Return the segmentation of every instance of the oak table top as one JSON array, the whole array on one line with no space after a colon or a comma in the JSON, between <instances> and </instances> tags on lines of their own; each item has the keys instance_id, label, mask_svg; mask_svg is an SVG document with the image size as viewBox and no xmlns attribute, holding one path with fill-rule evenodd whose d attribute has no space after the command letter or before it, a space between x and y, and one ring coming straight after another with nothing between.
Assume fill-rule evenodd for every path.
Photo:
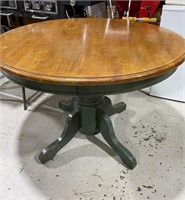
<instances>
[{"instance_id":1,"label":"oak table top","mask_svg":"<svg viewBox=\"0 0 185 200\"><path fill-rule=\"evenodd\" d=\"M135 22L128 22L118 19L106 19L84 18L82 19L69 19L55 20L38 23L33 24L14 29L1 35L0 36L0 68L4 71L10 72L16 76L35 81L45 83L79 86L83 86L110 85L126 83L142 80L163 74L175 68L183 62L185 58L185 39L171 31L151 24Z\"/></svg>"}]
</instances>

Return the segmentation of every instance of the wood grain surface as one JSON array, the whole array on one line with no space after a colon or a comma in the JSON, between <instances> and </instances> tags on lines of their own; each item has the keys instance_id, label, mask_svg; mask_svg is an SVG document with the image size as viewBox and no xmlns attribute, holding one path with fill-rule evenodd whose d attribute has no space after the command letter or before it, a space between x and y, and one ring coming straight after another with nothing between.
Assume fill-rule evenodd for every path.
<instances>
[{"instance_id":1,"label":"wood grain surface","mask_svg":"<svg viewBox=\"0 0 185 200\"><path fill-rule=\"evenodd\" d=\"M106 19L84 18L82 19L71 19L53 20L29 25L18 28L5 33L0 36L0 66L1 70L6 71L20 77L31 80L48 83L66 85L84 86L93 85L109 85L132 82L157 76L167 72L181 64L185 59L185 39L175 33L163 28L151 24L135 22L129 22L119 19Z\"/></svg>"}]
</instances>

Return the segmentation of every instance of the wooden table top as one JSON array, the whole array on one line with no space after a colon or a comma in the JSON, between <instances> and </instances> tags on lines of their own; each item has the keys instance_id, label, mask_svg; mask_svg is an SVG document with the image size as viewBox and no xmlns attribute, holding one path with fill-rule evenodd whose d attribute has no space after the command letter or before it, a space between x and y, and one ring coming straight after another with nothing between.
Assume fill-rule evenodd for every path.
<instances>
[{"instance_id":1,"label":"wooden table top","mask_svg":"<svg viewBox=\"0 0 185 200\"><path fill-rule=\"evenodd\" d=\"M23 78L39 82L56 84L80 86L97 85L109 85L132 82L157 76L167 72L181 64L185 58L185 39L175 33L163 28L151 24L135 22L127 22L120 19L106 19L84 18L82 19L69 19L55 20L32 24L15 29L5 33L0 36L0 68L3 70Z\"/></svg>"}]
</instances>

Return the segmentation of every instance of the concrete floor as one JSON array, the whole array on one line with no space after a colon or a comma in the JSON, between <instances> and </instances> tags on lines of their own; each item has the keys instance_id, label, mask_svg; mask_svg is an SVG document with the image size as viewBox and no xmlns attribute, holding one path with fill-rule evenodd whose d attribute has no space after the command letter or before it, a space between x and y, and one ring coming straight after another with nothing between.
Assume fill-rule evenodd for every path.
<instances>
[{"instance_id":1,"label":"concrete floor","mask_svg":"<svg viewBox=\"0 0 185 200\"><path fill-rule=\"evenodd\" d=\"M47 94L43 94L30 90L26 90L28 97L32 97L27 111L23 111L23 106L21 100L21 88L4 78L0 78L0 83L1 87L0 92L0 128L1 152L0 157L1 169L0 196L1 200L93 200L181 200L185 200L185 130L185 105L182 103L175 102L152 97L138 91L130 93L110 96L114 103L124 101L127 105L127 110L112 118L114 125L116 134L120 141L133 153L137 160L138 164L134 170L129 170L124 167L119 158L104 141L100 134L95 138L87 138L79 132L76 137L58 153L54 159L43 166L38 159L38 155L41 150L56 139L60 134L64 126L67 114L58 109L58 101L62 99L69 99L70 97Z\"/></svg>"}]
</instances>

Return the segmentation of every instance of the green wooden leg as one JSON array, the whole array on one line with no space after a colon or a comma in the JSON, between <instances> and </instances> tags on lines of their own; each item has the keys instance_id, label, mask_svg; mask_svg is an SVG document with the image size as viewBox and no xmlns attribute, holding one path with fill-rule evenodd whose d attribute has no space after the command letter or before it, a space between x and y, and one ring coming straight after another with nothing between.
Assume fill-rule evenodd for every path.
<instances>
[{"instance_id":1,"label":"green wooden leg","mask_svg":"<svg viewBox=\"0 0 185 200\"><path fill-rule=\"evenodd\" d=\"M75 98L71 98L73 99L68 101L63 100L59 102L59 106L63 111L72 112L74 110L74 106Z\"/></svg>"},{"instance_id":2,"label":"green wooden leg","mask_svg":"<svg viewBox=\"0 0 185 200\"><path fill-rule=\"evenodd\" d=\"M118 103L114 105L113 106L111 101L107 96L106 98L105 96L104 101L101 105L101 109L105 111L109 116L111 116L117 113L120 113L126 109L126 104L122 102Z\"/></svg>"},{"instance_id":3,"label":"green wooden leg","mask_svg":"<svg viewBox=\"0 0 185 200\"><path fill-rule=\"evenodd\" d=\"M126 104L122 103L119 103L115 105L112 105L111 101L108 97L98 96L93 97L76 97L71 100L73 101L61 101L59 104L60 108L65 111L72 112L68 116L64 130L61 136L55 141L47 147L43 149L39 156L41 163L45 163L54 157L59 150L63 147L74 137L79 129L83 134L88 135L94 135L100 132L103 136L106 141L115 152L117 153L128 168L132 169L137 165L136 160L132 154L119 142L115 135L112 123L109 117L110 116L116 113L120 113L126 109Z\"/></svg>"},{"instance_id":4,"label":"green wooden leg","mask_svg":"<svg viewBox=\"0 0 185 200\"><path fill-rule=\"evenodd\" d=\"M66 120L66 124L62 134L58 139L41 151L39 158L42 164L43 164L52 159L60 149L66 145L76 134L80 128L80 112L77 110L70 114L69 114L67 119Z\"/></svg>"},{"instance_id":5,"label":"green wooden leg","mask_svg":"<svg viewBox=\"0 0 185 200\"><path fill-rule=\"evenodd\" d=\"M115 135L111 120L110 120L109 116L105 112L100 110L98 113L98 115L100 122L100 131L103 137L106 141L119 156L121 159L126 165L129 169L133 169L137 164L136 160L129 150L124 147L118 140Z\"/></svg>"}]
</instances>

